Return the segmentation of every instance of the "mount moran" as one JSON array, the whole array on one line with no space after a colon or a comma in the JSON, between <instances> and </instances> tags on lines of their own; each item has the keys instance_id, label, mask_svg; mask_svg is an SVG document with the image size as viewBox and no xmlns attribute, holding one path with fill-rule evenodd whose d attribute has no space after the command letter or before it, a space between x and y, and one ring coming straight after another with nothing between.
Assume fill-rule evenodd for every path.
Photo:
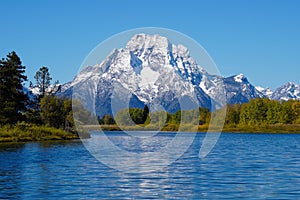
<instances>
[{"instance_id":1,"label":"mount moran","mask_svg":"<svg viewBox=\"0 0 300 200\"><path fill-rule=\"evenodd\" d=\"M201 107L206 107L213 110L225 104L245 103L254 98L268 98L277 100L300 99L300 86L290 82L274 91L253 86L243 74L229 77L224 77L210 74L197 64L193 58L191 58L188 49L182 45L177 45L171 44L167 38L159 35L138 34L133 36L127 44L125 48L115 49L99 64L93 66L89 66L84 69L75 77L73 81L62 85L61 95L80 99L88 109L95 111L98 116L102 116L106 114L113 114L120 109L127 107L137 107L142 108L149 104L150 110L161 108L169 112L175 112L180 109L188 109L194 107L195 103Z\"/></svg>"}]
</instances>

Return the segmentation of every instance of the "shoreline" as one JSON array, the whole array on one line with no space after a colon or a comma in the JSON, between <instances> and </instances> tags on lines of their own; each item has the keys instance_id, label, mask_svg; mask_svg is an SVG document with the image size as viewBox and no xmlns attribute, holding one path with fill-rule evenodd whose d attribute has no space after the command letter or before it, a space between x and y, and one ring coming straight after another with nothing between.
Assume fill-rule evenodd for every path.
<instances>
[{"instance_id":1,"label":"shoreline","mask_svg":"<svg viewBox=\"0 0 300 200\"><path fill-rule=\"evenodd\" d=\"M266 125L254 126L228 125L224 126L221 132L224 133L252 133L256 134L265 133L275 133L280 134L280 133L284 134L288 133L293 134L300 134L300 125L296 124L292 124L284 125L279 124L277 125ZM98 130L109 131L120 131L124 130L131 131L157 131L158 129L154 127L132 126L122 127L122 129L116 125L87 125L83 127L89 130L90 131L94 130L94 131ZM186 125L186 131L200 132L207 132L209 128L209 132L213 132L214 128L207 125L191 126ZM178 125L174 125L170 126L164 127L159 131L163 132L171 132L178 131ZM183 126L182 131L185 132L184 128Z\"/></svg>"},{"instance_id":2,"label":"shoreline","mask_svg":"<svg viewBox=\"0 0 300 200\"><path fill-rule=\"evenodd\" d=\"M76 140L81 138L78 134L67 132L63 130L45 126L27 125L15 125L13 126L0 126L0 143L9 143L28 142L51 141L59 141ZM300 134L300 125L288 124L290 125L271 125L251 126L229 125L223 127L221 133L254 134ZM102 130L105 131L120 131L124 130L131 131L158 131L157 127L130 126L120 128L116 125L87 125L83 127L85 130L92 131ZM196 132L200 134L207 133L209 126L207 125L191 126L193 125L183 125L187 129L182 128L181 132ZM159 132L178 132L178 125L173 124L162 128ZM214 132L213 126L212 128L211 126L209 132ZM87 134L87 138L89 137Z\"/></svg>"}]
</instances>

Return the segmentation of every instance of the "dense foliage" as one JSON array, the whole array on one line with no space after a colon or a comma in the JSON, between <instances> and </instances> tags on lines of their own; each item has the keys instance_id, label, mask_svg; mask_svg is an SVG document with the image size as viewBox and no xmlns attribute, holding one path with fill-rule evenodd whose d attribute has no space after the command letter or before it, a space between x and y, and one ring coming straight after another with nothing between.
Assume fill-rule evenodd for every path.
<instances>
[{"instance_id":1,"label":"dense foliage","mask_svg":"<svg viewBox=\"0 0 300 200\"><path fill-rule=\"evenodd\" d=\"M225 126L246 126L277 125L300 125L300 101L296 100L282 101L271 100L266 98L260 98L256 99L252 99L249 103L239 104L227 105L227 110L225 122ZM208 125L210 122L211 116L223 109L211 113L207 108L199 108L199 110L178 111L175 113L168 113L163 111L157 112L152 112L148 114L147 123L156 124L163 124L166 126L184 124L191 124ZM115 120L111 115L107 115L102 119L100 120L101 124L117 124L123 126L145 125L145 121L143 121L144 113L143 109L137 108L121 109L115 116ZM199 117L195 118L195 114L199 114ZM183 115L185 119L181 119Z\"/></svg>"},{"instance_id":2,"label":"dense foliage","mask_svg":"<svg viewBox=\"0 0 300 200\"><path fill-rule=\"evenodd\" d=\"M229 105L227 111L226 124L257 125L264 125L268 124L272 125L277 124L300 124L300 101L296 100L282 101L271 100L266 98L260 99L254 99L247 103L240 105Z\"/></svg>"},{"instance_id":3,"label":"dense foliage","mask_svg":"<svg viewBox=\"0 0 300 200\"><path fill-rule=\"evenodd\" d=\"M0 103L1 107L0 112L0 125L3 127L16 127L21 123L27 124L25 127L33 127L28 125L31 124L36 124L40 126L46 125L47 126L71 132L74 132L74 124L72 114L72 103L70 99L61 98L56 96L55 94L59 89L57 82L51 84L52 79L50 75L48 67L42 67L37 71L35 76L36 82L35 84L30 83L30 87L35 88L39 93L34 95L23 86L27 78L25 74L25 66L23 66L19 57L15 52L11 52L7 56L0 61Z\"/></svg>"},{"instance_id":4,"label":"dense foliage","mask_svg":"<svg viewBox=\"0 0 300 200\"><path fill-rule=\"evenodd\" d=\"M28 102L28 97L23 91L23 83L28 80L25 74L24 76L25 70L25 66L23 66L19 57L15 52L10 52L6 58L2 58L0 62L0 103L1 107L0 112L0 124L14 124L25 119L23 114L26 112L26 106Z\"/></svg>"},{"instance_id":5,"label":"dense foliage","mask_svg":"<svg viewBox=\"0 0 300 200\"><path fill-rule=\"evenodd\" d=\"M110 117L110 115L108 115L104 116L103 121L104 124L110 124L116 121L117 121L119 125L126 125L128 126L138 124L149 124L150 120L149 115L149 109L147 105L143 108L145 109L136 108L132 108L120 110L116 115L115 118L115 120L113 119L107 122L107 120L104 120L108 117Z\"/></svg>"},{"instance_id":6,"label":"dense foliage","mask_svg":"<svg viewBox=\"0 0 300 200\"><path fill-rule=\"evenodd\" d=\"M106 115L101 119L99 119L100 124L110 125L115 123L122 126L146 125L150 124L154 124L160 127L164 125L164 124L168 125L173 124L177 125L181 123L186 124L198 124L202 125L204 124L208 124L210 120L211 114L207 108L201 108L193 110L180 110L175 113L169 113L164 111L160 111L150 112L148 106L143 109L137 108L133 108L123 109L117 112L114 119L111 115Z\"/></svg>"}]
</instances>

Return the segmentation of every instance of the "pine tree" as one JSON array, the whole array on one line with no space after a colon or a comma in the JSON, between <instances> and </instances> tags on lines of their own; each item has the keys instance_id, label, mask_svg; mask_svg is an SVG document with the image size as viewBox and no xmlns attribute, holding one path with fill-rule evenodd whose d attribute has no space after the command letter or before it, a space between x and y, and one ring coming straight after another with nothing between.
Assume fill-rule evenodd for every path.
<instances>
[{"instance_id":1,"label":"pine tree","mask_svg":"<svg viewBox=\"0 0 300 200\"><path fill-rule=\"evenodd\" d=\"M34 77L36 81L36 87L38 87L40 91L40 98L43 98L45 96L46 92L46 91L50 86L50 85L52 78L50 76L49 69L47 67L43 66L37 71Z\"/></svg>"},{"instance_id":2,"label":"pine tree","mask_svg":"<svg viewBox=\"0 0 300 200\"><path fill-rule=\"evenodd\" d=\"M7 55L7 58L2 58L0 62L0 103L1 107L0 112L0 124L6 124L8 123L13 124L19 121L25 120L23 114L26 110L26 105L28 100L28 96L24 93L23 88L23 82L28 80L25 74L24 76L25 70L25 66L23 66L20 59L17 54L13 51Z\"/></svg>"},{"instance_id":3,"label":"pine tree","mask_svg":"<svg viewBox=\"0 0 300 200\"><path fill-rule=\"evenodd\" d=\"M144 107L142 120L143 124L149 124L150 122L149 112L149 108L146 104Z\"/></svg>"}]
</instances>

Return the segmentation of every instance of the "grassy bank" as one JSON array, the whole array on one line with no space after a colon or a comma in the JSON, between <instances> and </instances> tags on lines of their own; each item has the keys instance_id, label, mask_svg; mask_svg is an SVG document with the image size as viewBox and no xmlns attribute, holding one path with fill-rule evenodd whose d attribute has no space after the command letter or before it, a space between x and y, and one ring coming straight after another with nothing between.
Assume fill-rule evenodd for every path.
<instances>
[{"instance_id":1,"label":"grassy bank","mask_svg":"<svg viewBox=\"0 0 300 200\"><path fill-rule=\"evenodd\" d=\"M300 125L292 124L279 124L275 125L258 125L254 126L236 125L238 126L230 125L226 126L223 128L223 132L229 132L248 133L300 133Z\"/></svg>"},{"instance_id":2,"label":"grassy bank","mask_svg":"<svg viewBox=\"0 0 300 200\"><path fill-rule=\"evenodd\" d=\"M38 141L65 140L79 139L79 135L71 133L58 129L52 127L22 124L17 125L10 125L0 126L0 142L15 142ZM252 126L230 125L226 125L221 132L240 133L300 133L300 125L260 125ZM116 125L101 125L101 130L111 131L128 130L136 130L145 131L160 130L160 128L153 126L124 126L120 128ZM188 131L207 132L209 125L203 125L195 126L186 124L181 126L181 131ZM174 124L166 124L160 131L178 131L178 125ZM84 129L87 130L100 130L100 126L85 126ZM213 127L210 127L210 131L214 131ZM88 134L85 136L89 137Z\"/></svg>"},{"instance_id":3,"label":"grassy bank","mask_svg":"<svg viewBox=\"0 0 300 200\"><path fill-rule=\"evenodd\" d=\"M10 125L0 126L0 142L16 142L37 141L41 141L60 140L64 140L79 139L78 135L64 131L63 130L45 126L30 125L24 124L20 124L16 125Z\"/></svg>"},{"instance_id":4,"label":"grassy bank","mask_svg":"<svg viewBox=\"0 0 300 200\"><path fill-rule=\"evenodd\" d=\"M257 125L253 126L243 125L225 125L223 128L222 132L245 133L300 133L300 125L295 125L291 124L287 125L279 124L277 125ZM144 131L159 130L159 128L154 126L145 126L147 127L139 126L122 126L121 128L116 125L101 125L101 129L100 126L85 126L85 129L92 130L103 130L107 131L132 130L140 130ZM184 131L188 131L207 132L208 128L210 128L210 131L214 131L214 127L210 127L206 124L204 125L194 126L186 124L181 126L181 130ZM167 124L160 130L163 131L178 131L178 125L174 124Z\"/></svg>"}]
</instances>

